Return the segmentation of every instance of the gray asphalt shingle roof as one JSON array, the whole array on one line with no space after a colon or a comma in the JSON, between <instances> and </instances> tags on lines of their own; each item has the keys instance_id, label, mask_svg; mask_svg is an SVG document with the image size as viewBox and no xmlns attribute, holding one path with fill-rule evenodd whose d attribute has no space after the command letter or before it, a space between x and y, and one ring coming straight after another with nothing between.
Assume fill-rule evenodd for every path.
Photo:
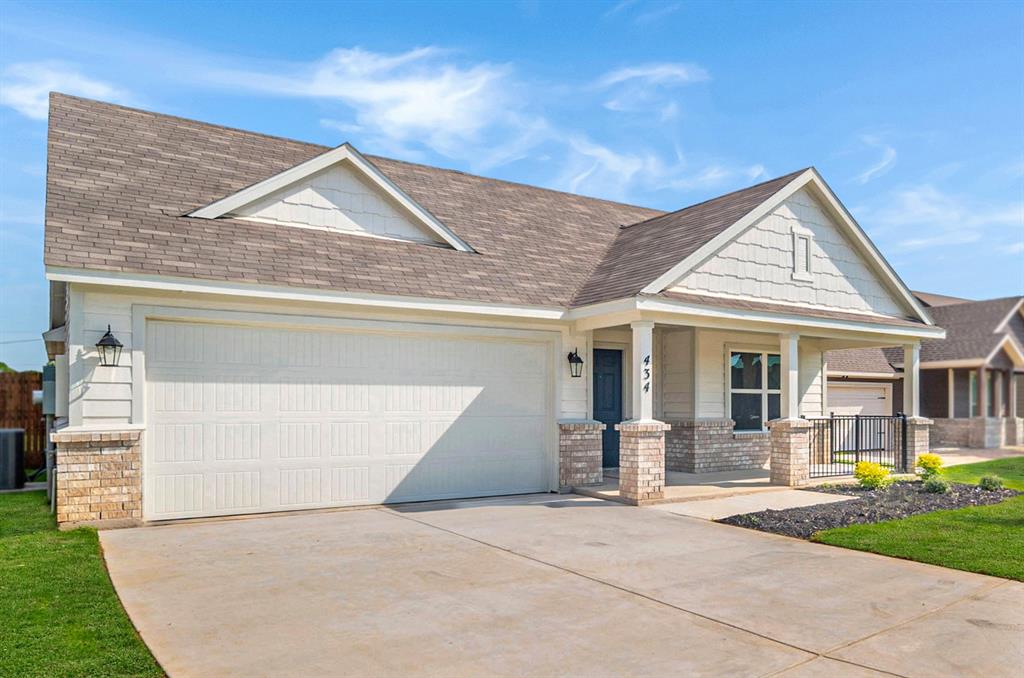
<instances>
[{"instance_id":1,"label":"gray asphalt shingle roof","mask_svg":"<svg viewBox=\"0 0 1024 678\"><path fill-rule=\"evenodd\" d=\"M1024 347L1024 319L1017 313L1003 329L998 331L1000 324L1024 297L1010 297L979 301L962 301L951 303L954 298L915 292L914 295L939 302L928 309L936 325L946 330L946 338L941 340L927 339L921 342L921 363L961 360L982 360L988 358L1008 334L1014 336L1018 344ZM883 361L886 366L903 362L902 348L891 347L882 349L852 349L828 352L827 358L830 371L879 372Z\"/></svg>"},{"instance_id":2,"label":"gray asphalt shingle roof","mask_svg":"<svg viewBox=\"0 0 1024 678\"><path fill-rule=\"evenodd\" d=\"M567 307L632 296L771 196L801 172L796 172L670 213L375 156L365 156L389 179L477 251L470 253L412 243L233 219L206 219L183 216L327 151L327 147L54 93L50 101L44 260L48 267L69 268L318 289L521 305ZM820 316L819 309L786 308L786 312Z\"/></svg>"}]
</instances>

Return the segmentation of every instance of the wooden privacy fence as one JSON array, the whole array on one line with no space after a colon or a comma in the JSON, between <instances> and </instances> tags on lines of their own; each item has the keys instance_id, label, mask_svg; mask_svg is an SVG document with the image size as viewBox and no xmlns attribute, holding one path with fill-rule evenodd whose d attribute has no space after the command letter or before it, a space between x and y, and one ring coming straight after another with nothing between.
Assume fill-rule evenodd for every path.
<instances>
[{"instance_id":1,"label":"wooden privacy fence","mask_svg":"<svg viewBox=\"0 0 1024 678\"><path fill-rule=\"evenodd\" d=\"M45 423L41 405L33 403L33 391L42 390L42 374L38 372L0 372L0 428L20 428L25 430L25 457L24 464L26 469L34 469L45 465L45 453L46 443Z\"/></svg>"}]
</instances>

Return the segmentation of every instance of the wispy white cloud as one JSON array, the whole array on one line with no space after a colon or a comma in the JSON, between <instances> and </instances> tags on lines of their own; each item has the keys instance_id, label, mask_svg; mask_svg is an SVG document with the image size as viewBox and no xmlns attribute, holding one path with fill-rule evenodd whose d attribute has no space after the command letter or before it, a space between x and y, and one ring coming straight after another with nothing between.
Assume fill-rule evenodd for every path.
<instances>
[{"instance_id":1,"label":"wispy white cloud","mask_svg":"<svg viewBox=\"0 0 1024 678\"><path fill-rule=\"evenodd\" d=\"M1024 201L1001 204L976 204L965 197L944 192L929 183L887 194L881 207L866 211L865 223L869 224L879 236L891 241L898 250L915 250L972 243L1009 228L1015 228L1024 233ZM904 235L909 232L925 234L909 238Z\"/></svg>"},{"instance_id":2,"label":"wispy white cloud","mask_svg":"<svg viewBox=\"0 0 1024 678\"><path fill-rule=\"evenodd\" d=\"M609 72L599 78L597 84L601 87L606 87L629 81L639 81L651 85L674 85L705 81L710 79L710 75L707 70L697 64L676 62L660 62L620 68Z\"/></svg>"},{"instance_id":3,"label":"wispy white cloud","mask_svg":"<svg viewBox=\"0 0 1024 678\"><path fill-rule=\"evenodd\" d=\"M864 135L861 139L864 144L870 147L881 151L881 157L873 164L855 178L858 183L865 184L873 179L878 177L890 170L897 158L897 152L893 147L886 144L876 137L872 135Z\"/></svg>"},{"instance_id":4,"label":"wispy white cloud","mask_svg":"<svg viewBox=\"0 0 1024 678\"><path fill-rule=\"evenodd\" d=\"M605 145L597 143L583 135L574 135L569 140L564 169L555 184L568 191L625 200L638 189L680 193L709 190L733 183L754 181L764 175L766 169L762 165L734 166L715 162L691 163L678 150L670 162L655 153L643 150L617 151Z\"/></svg>"},{"instance_id":5,"label":"wispy white cloud","mask_svg":"<svg viewBox=\"0 0 1024 678\"><path fill-rule=\"evenodd\" d=\"M419 142L444 155L457 156L466 143L479 142L484 131L491 126L517 126L508 113L516 108L511 96L510 66L485 63L459 65L448 52L432 46L389 55L356 48L335 50L313 64L294 64L278 71L221 70L211 73L210 77L223 83L272 95L334 100L346 105L354 111L355 123L348 129L400 143Z\"/></svg>"},{"instance_id":6,"label":"wispy white cloud","mask_svg":"<svg viewBox=\"0 0 1024 678\"><path fill-rule=\"evenodd\" d=\"M12 108L24 116L38 120L45 120L48 112L48 96L51 91L56 91L115 102L126 103L130 101L128 93L109 83L83 75L75 65L57 61L41 61L14 64L4 69L0 86L0 104Z\"/></svg>"},{"instance_id":7,"label":"wispy white cloud","mask_svg":"<svg viewBox=\"0 0 1024 678\"><path fill-rule=\"evenodd\" d=\"M1024 254L1024 241L1017 241L1019 242L1012 243L1003 248L1003 253L1009 255L1015 255Z\"/></svg>"},{"instance_id":8,"label":"wispy white cloud","mask_svg":"<svg viewBox=\"0 0 1024 678\"><path fill-rule=\"evenodd\" d=\"M642 25L653 23L675 13L684 7L681 2L672 2L668 3L662 2L652 2L647 5L648 8L637 14L634 19L634 23Z\"/></svg>"},{"instance_id":9,"label":"wispy white cloud","mask_svg":"<svg viewBox=\"0 0 1024 678\"><path fill-rule=\"evenodd\" d=\"M658 62L622 67L603 74L594 84L594 89L611 91L611 97L602 104L606 109L618 112L631 112L654 113L663 122L675 119L680 113L679 103L669 98L668 91L673 88L711 80L707 70L697 64L678 62Z\"/></svg>"},{"instance_id":10,"label":"wispy white cloud","mask_svg":"<svg viewBox=\"0 0 1024 678\"><path fill-rule=\"evenodd\" d=\"M603 13L603 18L609 18L619 14L628 9L628 8L637 4L638 0L621 0L620 2L616 3Z\"/></svg>"}]
</instances>

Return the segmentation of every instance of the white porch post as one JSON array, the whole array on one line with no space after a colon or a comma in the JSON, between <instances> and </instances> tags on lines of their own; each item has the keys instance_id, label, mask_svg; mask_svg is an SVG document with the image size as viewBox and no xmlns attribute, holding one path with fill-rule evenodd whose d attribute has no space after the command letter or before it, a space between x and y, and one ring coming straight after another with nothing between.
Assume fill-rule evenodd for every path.
<instances>
[{"instance_id":1,"label":"white porch post","mask_svg":"<svg viewBox=\"0 0 1024 678\"><path fill-rule=\"evenodd\" d=\"M903 405L904 413L909 417L920 417L919 399L920 367L920 344L906 344L904 348L904 363L903 378L904 382Z\"/></svg>"},{"instance_id":2,"label":"white porch post","mask_svg":"<svg viewBox=\"0 0 1024 678\"><path fill-rule=\"evenodd\" d=\"M653 396L654 392L653 379L653 335L654 321L637 321L631 323L632 333L633 384L632 411L634 420L641 421L650 421L654 419Z\"/></svg>"},{"instance_id":3,"label":"white porch post","mask_svg":"<svg viewBox=\"0 0 1024 678\"><path fill-rule=\"evenodd\" d=\"M620 500L633 505L640 505L661 499L664 495L665 473L665 434L672 427L654 419L653 397L654 393L653 335L654 321L638 321L632 323L632 344L633 378L632 387L633 419L614 425L620 435L619 456L619 492Z\"/></svg>"},{"instance_id":4,"label":"white porch post","mask_svg":"<svg viewBox=\"0 0 1024 678\"><path fill-rule=\"evenodd\" d=\"M988 410L989 406L988 401L988 374L984 365L977 368L978 404L978 416L984 418L988 417Z\"/></svg>"},{"instance_id":5,"label":"white porch post","mask_svg":"<svg viewBox=\"0 0 1024 678\"><path fill-rule=\"evenodd\" d=\"M780 368L781 376L780 419L769 423L771 439L770 476L772 484L799 486L808 483L810 467L810 422L799 418L799 335L794 333L780 335Z\"/></svg>"},{"instance_id":6,"label":"white porch post","mask_svg":"<svg viewBox=\"0 0 1024 678\"><path fill-rule=\"evenodd\" d=\"M947 373L948 391L948 418L952 419L955 418L955 374L954 369L950 368Z\"/></svg>"},{"instance_id":7,"label":"white porch post","mask_svg":"<svg viewBox=\"0 0 1024 678\"><path fill-rule=\"evenodd\" d=\"M794 333L782 335L780 351L781 357L780 365L781 375L781 392L780 415L782 419L794 419L799 417L799 335Z\"/></svg>"},{"instance_id":8,"label":"white porch post","mask_svg":"<svg viewBox=\"0 0 1024 678\"><path fill-rule=\"evenodd\" d=\"M1012 418L1017 417L1018 407L1018 397L1019 397L1017 385L1018 380L1015 373L1011 371L1009 374L1009 403L1008 416Z\"/></svg>"},{"instance_id":9,"label":"white porch post","mask_svg":"<svg viewBox=\"0 0 1024 678\"><path fill-rule=\"evenodd\" d=\"M1003 417L1003 371L995 372L994 413L995 417Z\"/></svg>"}]
</instances>

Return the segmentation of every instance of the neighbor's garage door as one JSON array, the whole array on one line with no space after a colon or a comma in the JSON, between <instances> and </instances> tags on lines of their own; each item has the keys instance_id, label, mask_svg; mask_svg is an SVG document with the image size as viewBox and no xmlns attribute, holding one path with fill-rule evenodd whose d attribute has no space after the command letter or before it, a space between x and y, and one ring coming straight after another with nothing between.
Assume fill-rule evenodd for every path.
<instances>
[{"instance_id":1,"label":"neighbor's garage door","mask_svg":"<svg viewBox=\"0 0 1024 678\"><path fill-rule=\"evenodd\" d=\"M832 414L841 415L873 415L892 416L892 385L885 383L829 383L827 401L829 410Z\"/></svg>"},{"instance_id":2,"label":"neighbor's garage door","mask_svg":"<svg viewBox=\"0 0 1024 678\"><path fill-rule=\"evenodd\" d=\"M530 492L549 489L549 351L546 343L464 335L417 335L355 331L318 331L149 321L146 340L147 420L143 474L145 518L159 519Z\"/></svg>"}]
</instances>

